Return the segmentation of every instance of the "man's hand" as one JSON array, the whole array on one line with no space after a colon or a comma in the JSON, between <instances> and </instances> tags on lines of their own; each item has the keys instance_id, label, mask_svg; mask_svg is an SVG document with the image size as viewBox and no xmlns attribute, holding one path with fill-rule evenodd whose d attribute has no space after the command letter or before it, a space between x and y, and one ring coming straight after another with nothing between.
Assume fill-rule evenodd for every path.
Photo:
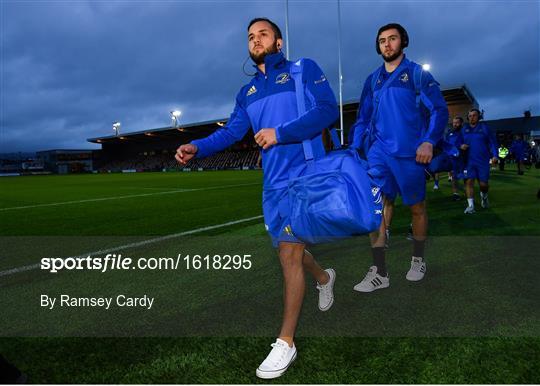
<instances>
[{"instance_id":1,"label":"man's hand","mask_svg":"<svg viewBox=\"0 0 540 386\"><path fill-rule=\"evenodd\" d=\"M257 133L254 138L257 144L263 148L265 150L276 144L277 144L276 132L275 128L264 128L257 132Z\"/></svg>"},{"instance_id":2,"label":"man's hand","mask_svg":"<svg viewBox=\"0 0 540 386\"><path fill-rule=\"evenodd\" d=\"M494 158L490 158L492 159L490 160L492 164L497 164L498 162L498 158L496 157L492 157Z\"/></svg>"},{"instance_id":3,"label":"man's hand","mask_svg":"<svg viewBox=\"0 0 540 386\"><path fill-rule=\"evenodd\" d=\"M433 146L431 143L427 142L423 142L417 149L416 154L416 162L424 164L431 162L433 155Z\"/></svg>"},{"instance_id":4,"label":"man's hand","mask_svg":"<svg viewBox=\"0 0 540 386\"><path fill-rule=\"evenodd\" d=\"M178 148L176 152L175 158L180 164L185 165L194 157L198 150L197 146L193 144L184 144L179 147Z\"/></svg>"},{"instance_id":5,"label":"man's hand","mask_svg":"<svg viewBox=\"0 0 540 386\"><path fill-rule=\"evenodd\" d=\"M470 145L464 144L463 143L460 147L461 150L467 150L469 146Z\"/></svg>"}]
</instances>

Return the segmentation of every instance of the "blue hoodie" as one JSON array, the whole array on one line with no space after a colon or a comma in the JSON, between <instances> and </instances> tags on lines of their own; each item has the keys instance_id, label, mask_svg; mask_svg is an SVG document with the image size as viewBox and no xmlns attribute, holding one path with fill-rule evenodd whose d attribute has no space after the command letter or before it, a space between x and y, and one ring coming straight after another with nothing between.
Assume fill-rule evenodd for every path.
<instances>
[{"instance_id":1,"label":"blue hoodie","mask_svg":"<svg viewBox=\"0 0 540 386\"><path fill-rule=\"evenodd\" d=\"M416 91L413 78L413 67L419 65L404 58L395 70L397 74L390 85L381 91L384 84L393 74L386 71L384 65L375 71L366 79L360 100L358 116L349 136L352 141L352 146L358 148L362 147L368 133L370 143L376 140L380 142L385 152L393 157L415 157L418 146L424 142L429 142L434 146L442 139L448 120L448 109L439 87L439 83L435 81L431 74L426 71L421 71L420 88L420 96L421 106L417 108L416 97ZM374 113L374 95L381 93L378 109ZM425 122L425 118L422 109L427 109L429 113L429 123ZM379 76L372 91L372 78L378 74Z\"/></svg>"},{"instance_id":2,"label":"blue hoodie","mask_svg":"<svg viewBox=\"0 0 540 386\"><path fill-rule=\"evenodd\" d=\"M242 87L236 98L236 105L226 125L209 136L192 142L198 147L197 158L204 158L222 150L242 139L251 126L254 134L264 128L276 128L277 144L265 150L261 150L264 173L263 187L267 189L286 188L288 181L288 170L305 162L302 144L303 140L316 138L313 142L315 157L324 155L324 148L320 137L323 129L330 126L337 120L339 113L335 97L324 74L313 60L303 59L303 79L308 106L305 114L298 116L295 85L290 73L291 61L287 61L281 52L265 56L265 74L257 69L257 73L249 83Z\"/></svg>"}]
</instances>

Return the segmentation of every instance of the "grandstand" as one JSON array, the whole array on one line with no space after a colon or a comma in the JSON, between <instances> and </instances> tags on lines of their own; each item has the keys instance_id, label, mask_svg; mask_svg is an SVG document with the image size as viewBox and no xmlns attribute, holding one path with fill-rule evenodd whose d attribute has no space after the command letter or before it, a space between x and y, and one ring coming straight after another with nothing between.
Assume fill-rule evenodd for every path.
<instances>
[{"instance_id":1,"label":"grandstand","mask_svg":"<svg viewBox=\"0 0 540 386\"><path fill-rule=\"evenodd\" d=\"M185 166L178 165L174 158L177 147L181 144L186 143L198 138L206 137L220 127L226 120L222 119L184 125L178 128L172 127L159 128L124 134L88 139L89 142L97 143L102 145L99 161L95 163L95 170L106 172L133 171L213 170L236 169L250 169L257 168L258 154L258 148L250 132L240 141L225 151L203 160L195 159Z\"/></svg>"},{"instance_id":2,"label":"grandstand","mask_svg":"<svg viewBox=\"0 0 540 386\"><path fill-rule=\"evenodd\" d=\"M214 120L184 125L178 128L172 127L157 128L118 135L113 135L88 139L89 142L101 144L102 148L99 156L94 157L94 170L105 172L136 171L209 170L240 169L251 169L258 168L258 147L254 141L252 133L248 132L245 137L230 149L203 160L196 159L191 161L185 166L178 165L174 159L174 155L178 146L196 139L205 137L212 133L223 125L228 119ZM464 85L442 91L448 104L452 115L478 105L471 92ZM358 108L358 101L349 101L344 104L344 126L347 131L355 121Z\"/></svg>"},{"instance_id":3,"label":"grandstand","mask_svg":"<svg viewBox=\"0 0 540 386\"><path fill-rule=\"evenodd\" d=\"M208 136L223 125L228 119L218 119L209 121L187 124L180 127L166 127L87 139L91 143L101 144L102 149L94 152L93 161L93 170L102 172L141 171L169 171L182 170L186 171L240 169L253 169L258 168L258 155L259 151L251 132L247 133L242 140L225 151L202 160L198 159L191 160L186 166L178 165L174 158L175 153L178 146L196 139ZM466 85L443 89L442 92L450 111L450 119L454 116L459 115L466 117L468 110L474 107L478 108L479 104ZM487 121L488 125L492 125L501 138L506 138L510 133L539 130L540 117L522 117L493 121ZM344 102L343 111L345 133L344 137L347 142L347 131L352 126L356 119L359 102L355 101ZM338 121L335 127L339 127Z\"/></svg>"},{"instance_id":4,"label":"grandstand","mask_svg":"<svg viewBox=\"0 0 540 386\"><path fill-rule=\"evenodd\" d=\"M227 150L203 159L193 159L185 166L179 165L174 158L174 150L164 150L161 154L149 153L135 156L128 159L113 160L101 166L98 170L102 172L143 171L171 171L214 170L218 170L235 169L239 170L252 169L256 168L259 154L258 148L245 150Z\"/></svg>"}]
</instances>

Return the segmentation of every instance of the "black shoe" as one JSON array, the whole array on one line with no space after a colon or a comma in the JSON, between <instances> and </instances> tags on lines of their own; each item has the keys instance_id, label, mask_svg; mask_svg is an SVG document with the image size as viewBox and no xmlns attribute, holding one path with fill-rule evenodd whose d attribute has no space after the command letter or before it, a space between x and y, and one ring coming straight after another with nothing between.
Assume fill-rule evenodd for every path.
<instances>
[{"instance_id":1,"label":"black shoe","mask_svg":"<svg viewBox=\"0 0 540 386\"><path fill-rule=\"evenodd\" d=\"M459 201L461 198L459 194L457 193L453 193L452 196L452 200L455 201Z\"/></svg>"},{"instance_id":2,"label":"black shoe","mask_svg":"<svg viewBox=\"0 0 540 386\"><path fill-rule=\"evenodd\" d=\"M407 236L406 237L407 240L412 241L414 240L412 224L410 224Z\"/></svg>"},{"instance_id":3,"label":"black shoe","mask_svg":"<svg viewBox=\"0 0 540 386\"><path fill-rule=\"evenodd\" d=\"M23 384L28 382L28 377L24 374L20 372L17 368L7 361L0 355L0 384Z\"/></svg>"}]
</instances>

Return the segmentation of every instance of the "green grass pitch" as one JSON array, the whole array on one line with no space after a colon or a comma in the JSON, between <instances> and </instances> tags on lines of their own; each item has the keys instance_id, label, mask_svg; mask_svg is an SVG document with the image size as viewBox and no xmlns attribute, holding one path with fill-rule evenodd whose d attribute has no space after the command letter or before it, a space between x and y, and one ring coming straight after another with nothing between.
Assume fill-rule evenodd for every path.
<instances>
[{"instance_id":1,"label":"green grass pitch","mask_svg":"<svg viewBox=\"0 0 540 386\"><path fill-rule=\"evenodd\" d=\"M0 276L0 353L28 374L32 383L265 383L255 377L255 369L265 357L280 326L282 282L278 260L266 236L261 216L261 171L225 171L219 172L109 174L0 178L0 271L36 265L42 257L75 256L151 240L119 252L128 257L166 257L189 254L250 254L253 265L249 270L187 269L183 266L176 270L97 272L66 271L53 274L36 269ZM505 172L492 171L490 198L491 208L467 217L463 213L464 201L451 202L449 182L442 178L440 191L432 191L432 182L427 182L430 237L427 248L428 273L424 282L411 284L404 279L410 257L410 244L405 238L409 221L408 209L397 203L388 254L391 288L368 295L353 292L352 287L362 278L371 262L367 237L312 248L321 265L337 269L336 301L329 313L319 313L313 280L307 276L306 296L298 331L298 359L284 376L268 383L538 383L540 379L540 252L540 201L535 197L540 186L540 170L530 169L521 177L510 164ZM147 293L157 298L152 310L46 310L39 306L40 293L98 296Z\"/></svg>"}]
</instances>

